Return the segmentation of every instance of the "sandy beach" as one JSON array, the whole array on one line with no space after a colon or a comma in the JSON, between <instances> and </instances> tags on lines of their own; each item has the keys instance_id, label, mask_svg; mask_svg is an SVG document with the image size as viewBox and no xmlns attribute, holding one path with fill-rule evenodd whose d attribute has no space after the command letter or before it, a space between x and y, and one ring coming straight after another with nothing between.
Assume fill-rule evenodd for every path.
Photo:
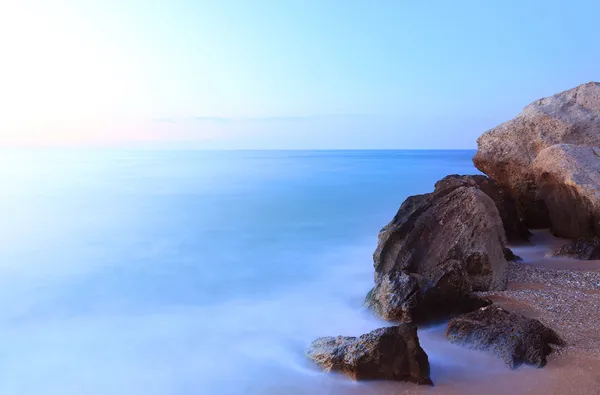
<instances>
[{"instance_id":1,"label":"sandy beach","mask_svg":"<svg viewBox=\"0 0 600 395\"><path fill-rule=\"evenodd\" d=\"M522 262L510 263L509 274L509 286L507 291L482 293L501 306L539 320L555 330L566 342L566 346L559 348L549 357L544 380L534 381L529 393L560 394L597 394L600 390L600 320L598 316L600 309L600 261L581 261L563 258L554 258L546 257L547 251L566 242L552 236L546 231L536 231L532 239L534 246L518 247L512 249L523 258Z\"/></svg>"}]
</instances>

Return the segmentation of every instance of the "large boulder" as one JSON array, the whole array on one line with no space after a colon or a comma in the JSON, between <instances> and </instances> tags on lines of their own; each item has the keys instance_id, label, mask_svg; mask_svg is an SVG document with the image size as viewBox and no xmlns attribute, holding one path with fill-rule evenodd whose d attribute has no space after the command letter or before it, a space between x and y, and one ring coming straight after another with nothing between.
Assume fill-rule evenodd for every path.
<instances>
[{"instance_id":1,"label":"large boulder","mask_svg":"<svg viewBox=\"0 0 600 395\"><path fill-rule=\"evenodd\" d=\"M406 322L420 322L437 320L478 308L489 303L471 296L472 291L501 290L506 288L507 279L506 240L502 221L494 201L473 182L451 177L438 182L433 193L408 197L402 205L393 220L380 231L378 246L374 254L375 286L366 297L366 304L384 319Z\"/></svg>"},{"instance_id":2,"label":"large boulder","mask_svg":"<svg viewBox=\"0 0 600 395\"><path fill-rule=\"evenodd\" d=\"M600 148L588 146L581 146L566 144L557 144L549 147L541 151L533 162L532 168L538 190L538 195L544 202L548 210L552 232L557 236L569 238L576 238L600 235Z\"/></svg>"},{"instance_id":3,"label":"large boulder","mask_svg":"<svg viewBox=\"0 0 600 395\"><path fill-rule=\"evenodd\" d=\"M530 319L522 315L509 312L501 308L493 306L488 306L462 316L453 318L448 324L446 336L451 342L465 345L471 348L489 351L504 360L509 367L515 368L524 363L543 368L547 362L546 358L552 351L550 344L563 345L563 341L554 331L535 319Z\"/></svg>"},{"instance_id":4,"label":"large boulder","mask_svg":"<svg viewBox=\"0 0 600 395\"><path fill-rule=\"evenodd\" d=\"M537 100L526 107L517 117L486 132L478 140L478 150L473 160L475 166L505 188L515 197L527 225L533 228L549 227L549 220L545 205L537 196L537 189L532 168L533 161L542 150L554 144L565 143L580 145L600 146L600 83L591 82L546 98Z\"/></svg>"},{"instance_id":5,"label":"large boulder","mask_svg":"<svg viewBox=\"0 0 600 395\"><path fill-rule=\"evenodd\" d=\"M432 384L430 377L430 367L427 355L421 347L417 334L417 326L410 324L400 324L400 325L377 329L358 338L341 336L320 338L314 341L306 354L322 368L327 371L344 373L355 380L384 380L407 381L423 384Z\"/></svg>"}]
</instances>

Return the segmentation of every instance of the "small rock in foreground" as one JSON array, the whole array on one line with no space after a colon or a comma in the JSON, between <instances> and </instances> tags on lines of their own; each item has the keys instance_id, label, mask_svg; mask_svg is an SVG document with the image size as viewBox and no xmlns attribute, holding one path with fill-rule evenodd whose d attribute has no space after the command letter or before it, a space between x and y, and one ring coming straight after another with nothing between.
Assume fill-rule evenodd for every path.
<instances>
[{"instance_id":1,"label":"small rock in foreground","mask_svg":"<svg viewBox=\"0 0 600 395\"><path fill-rule=\"evenodd\" d=\"M504 360L509 367L515 368L524 363L540 367L544 367L547 361L545 357L553 351L549 344L564 345L563 341L554 331L535 319L530 319L522 315L510 312L496 306L488 306L473 312L452 319L448 325L446 336L451 342L466 345L470 348L489 351Z\"/></svg>"},{"instance_id":2,"label":"small rock in foreground","mask_svg":"<svg viewBox=\"0 0 600 395\"><path fill-rule=\"evenodd\" d=\"M344 373L355 380L383 380L406 381L422 384L432 385L428 356L420 346L417 334L417 326L412 324L402 324L395 326L380 328L356 338L343 336L319 338L312 343L306 354L322 368L327 371Z\"/></svg>"}]
</instances>

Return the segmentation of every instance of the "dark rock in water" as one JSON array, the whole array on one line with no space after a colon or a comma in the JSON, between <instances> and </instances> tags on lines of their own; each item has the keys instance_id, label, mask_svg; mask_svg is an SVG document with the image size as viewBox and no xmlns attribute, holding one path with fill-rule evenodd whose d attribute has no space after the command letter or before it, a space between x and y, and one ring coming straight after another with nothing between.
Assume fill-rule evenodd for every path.
<instances>
[{"instance_id":1,"label":"dark rock in water","mask_svg":"<svg viewBox=\"0 0 600 395\"><path fill-rule=\"evenodd\" d=\"M591 237L589 238L581 238L555 249L546 255L548 256L565 257L582 260L600 260L600 237Z\"/></svg>"},{"instance_id":2,"label":"dark rock in water","mask_svg":"<svg viewBox=\"0 0 600 395\"><path fill-rule=\"evenodd\" d=\"M548 228L550 224L546 203L538 195L538 187L533 162L541 151L555 144L565 143L586 146L600 146L600 82L590 82L552 96L534 101L523 110L517 117L494 128L480 136L478 140L478 150L473 160L476 167L496 181L515 198L527 225L531 228Z\"/></svg>"},{"instance_id":3,"label":"dark rock in water","mask_svg":"<svg viewBox=\"0 0 600 395\"><path fill-rule=\"evenodd\" d=\"M600 236L600 148L567 144L558 144L549 147L540 152L533 163L533 169L539 191L538 196L544 200L549 212L552 233L558 236L574 239L582 237Z\"/></svg>"},{"instance_id":4,"label":"dark rock in water","mask_svg":"<svg viewBox=\"0 0 600 395\"><path fill-rule=\"evenodd\" d=\"M451 342L465 345L471 348L490 351L505 361L511 368L515 368L524 363L540 367L546 366L546 358L552 351L550 344L563 345L564 343L554 331L535 319L530 319L522 315L509 312L499 307L489 306L455 318L450 321L447 329L446 336Z\"/></svg>"},{"instance_id":5,"label":"dark rock in water","mask_svg":"<svg viewBox=\"0 0 600 395\"><path fill-rule=\"evenodd\" d=\"M473 182L448 177L437 184L433 193L408 197L402 205L394 219L380 231L377 249L374 254L375 286L367 296L366 304L384 319L419 322L435 320L478 308L489 303L476 299L471 295L471 291L502 290L506 288L508 264L505 255L506 240L502 222L494 201Z\"/></svg>"},{"instance_id":6,"label":"dark rock in water","mask_svg":"<svg viewBox=\"0 0 600 395\"><path fill-rule=\"evenodd\" d=\"M521 243L529 241L531 233L520 218L516 203L509 193L488 177L484 175L449 175L436 183L436 189L442 189L452 185L456 185L457 182L462 183L467 186L475 186L489 196L494 202L499 212L504 227L506 238L509 243Z\"/></svg>"},{"instance_id":7,"label":"dark rock in water","mask_svg":"<svg viewBox=\"0 0 600 395\"><path fill-rule=\"evenodd\" d=\"M516 255L510 248L506 247L505 249L504 247L504 255L506 260L508 261L517 262L522 261L522 258Z\"/></svg>"},{"instance_id":8,"label":"dark rock in water","mask_svg":"<svg viewBox=\"0 0 600 395\"><path fill-rule=\"evenodd\" d=\"M419 344L416 325L408 324L399 324L401 325L377 329L359 337L325 337L315 340L309 348L307 355L321 367L327 371L344 373L355 380L379 380L409 381L419 384L432 384L430 377L430 367L427 355Z\"/></svg>"}]
</instances>

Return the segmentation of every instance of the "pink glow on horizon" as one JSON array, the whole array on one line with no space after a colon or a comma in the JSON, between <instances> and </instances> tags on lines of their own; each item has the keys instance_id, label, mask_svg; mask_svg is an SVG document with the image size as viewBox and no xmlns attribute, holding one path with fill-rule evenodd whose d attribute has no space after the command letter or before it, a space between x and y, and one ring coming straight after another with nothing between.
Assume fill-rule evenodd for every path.
<instances>
[{"instance_id":1,"label":"pink glow on horizon","mask_svg":"<svg viewBox=\"0 0 600 395\"><path fill-rule=\"evenodd\" d=\"M187 141L200 142L224 137L222 131L208 125L200 125L128 119L122 119L107 121L89 120L83 120L30 122L13 122L7 125L2 125L2 132L0 132L0 147L43 147L66 146L120 146L141 143L163 143Z\"/></svg>"}]
</instances>

